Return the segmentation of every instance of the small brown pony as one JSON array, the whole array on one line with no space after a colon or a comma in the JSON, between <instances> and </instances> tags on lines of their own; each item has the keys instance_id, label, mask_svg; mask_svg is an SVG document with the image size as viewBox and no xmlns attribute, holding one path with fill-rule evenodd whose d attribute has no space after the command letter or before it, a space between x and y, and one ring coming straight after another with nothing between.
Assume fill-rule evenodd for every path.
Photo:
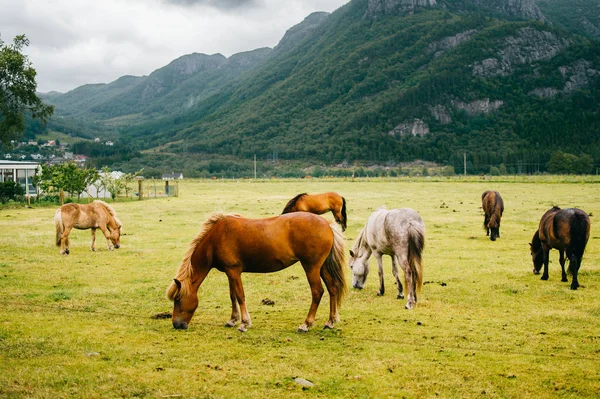
<instances>
[{"instance_id":1,"label":"small brown pony","mask_svg":"<svg viewBox=\"0 0 600 399\"><path fill-rule=\"evenodd\" d=\"M284 214L301 211L308 212L320 215L325 213L331 211L337 223L341 225L343 231L345 231L347 221L346 206L346 202L345 198L334 192L328 192L320 194L309 194L305 193L299 194L290 200L286 205L282 213Z\"/></svg>"},{"instance_id":2,"label":"small brown pony","mask_svg":"<svg viewBox=\"0 0 600 399\"><path fill-rule=\"evenodd\" d=\"M198 305L197 291L209 272L213 268L225 273L228 277L232 309L231 318L224 326L233 328L241 317L241 324L237 330L244 332L251 326L251 319L247 309L241 276L242 272L259 273L268 273L280 271L300 261L308 279L312 296L312 303L304 323L297 330L305 333L314 322L317 309L324 292L321 279L324 281L330 296L330 314L324 328L333 328L339 317L338 309L348 289L344 272L344 236L336 225L310 213L301 212L263 219L247 219L240 216L215 213L204 222L200 232L192 241L181 263L174 280L168 288L166 294L168 299L174 301L172 323L175 329L186 329Z\"/></svg>"},{"instance_id":3,"label":"small brown pony","mask_svg":"<svg viewBox=\"0 0 600 399\"><path fill-rule=\"evenodd\" d=\"M502 198L497 191L485 191L482 195L482 206L485 214L484 221L484 227L487 232L486 236L490 236L491 241L495 241L500 235L499 231L501 218L504 210L504 206Z\"/></svg>"},{"instance_id":4,"label":"small brown pony","mask_svg":"<svg viewBox=\"0 0 600 399\"><path fill-rule=\"evenodd\" d=\"M107 245L109 250L120 247L120 239L122 224L116 216L116 213L112 207L103 201L97 200L89 204L82 205L73 203L63 205L56 211L54 219L56 228L56 245L61 247L60 254L70 254L68 236L73 228L81 230L87 229L91 229L92 233L92 239L91 250L95 252L95 237L96 229L100 228L107 240Z\"/></svg>"},{"instance_id":5,"label":"small brown pony","mask_svg":"<svg viewBox=\"0 0 600 399\"><path fill-rule=\"evenodd\" d=\"M590 231L590 218L583 210L573 208L561 209L555 206L546 212L541 218L538 230L536 231L530 244L532 258L534 266L533 273L538 275L543 264L544 270L541 279L548 280L549 251L553 248L558 249L560 256L559 260L562 270L562 282L568 281L565 269L565 251L570 264L568 270L572 277L571 289L575 290L579 287L578 278L578 273L586 245L589 239Z\"/></svg>"}]
</instances>

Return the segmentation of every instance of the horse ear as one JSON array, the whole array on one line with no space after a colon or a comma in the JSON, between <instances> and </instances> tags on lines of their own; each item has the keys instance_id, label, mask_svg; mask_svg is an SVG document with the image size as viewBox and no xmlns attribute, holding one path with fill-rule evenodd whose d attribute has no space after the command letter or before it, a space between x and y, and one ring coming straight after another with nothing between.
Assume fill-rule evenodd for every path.
<instances>
[{"instance_id":1,"label":"horse ear","mask_svg":"<svg viewBox=\"0 0 600 399\"><path fill-rule=\"evenodd\" d=\"M354 257L355 255L353 251L351 249L349 252L351 257Z\"/></svg>"},{"instance_id":2,"label":"horse ear","mask_svg":"<svg viewBox=\"0 0 600 399\"><path fill-rule=\"evenodd\" d=\"M180 281L176 279L173 279L178 289L179 290L180 290L182 286Z\"/></svg>"}]
</instances>

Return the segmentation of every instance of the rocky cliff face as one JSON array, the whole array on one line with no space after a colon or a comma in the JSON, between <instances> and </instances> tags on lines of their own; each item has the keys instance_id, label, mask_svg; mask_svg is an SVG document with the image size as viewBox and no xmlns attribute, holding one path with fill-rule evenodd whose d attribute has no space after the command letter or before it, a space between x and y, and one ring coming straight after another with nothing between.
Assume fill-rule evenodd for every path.
<instances>
[{"instance_id":1,"label":"rocky cliff face","mask_svg":"<svg viewBox=\"0 0 600 399\"><path fill-rule=\"evenodd\" d=\"M369 0L367 9L364 15L365 18L375 18L380 15L392 14L397 15L409 15L422 8L435 6L438 2L435 0Z\"/></svg>"},{"instance_id":2,"label":"rocky cliff face","mask_svg":"<svg viewBox=\"0 0 600 399\"><path fill-rule=\"evenodd\" d=\"M556 36L552 33L547 31L541 31L531 28L522 28L517 33L517 35L506 38L504 44L495 57L476 62L472 67L473 75L482 77L503 76L507 76L511 74L516 66L531 63L542 60L546 61L551 59L564 49L569 46L569 42Z\"/></svg>"},{"instance_id":3,"label":"rocky cliff face","mask_svg":"<svg viewBox=\"0 0 600 399\"><path fill-rule=\"evenodd\" d=\"M545 18L538 6L535 4L534 0L472 0L474 5L483 9L513 17L536 20L545 20Z\"/></svg>"}]
</instances>

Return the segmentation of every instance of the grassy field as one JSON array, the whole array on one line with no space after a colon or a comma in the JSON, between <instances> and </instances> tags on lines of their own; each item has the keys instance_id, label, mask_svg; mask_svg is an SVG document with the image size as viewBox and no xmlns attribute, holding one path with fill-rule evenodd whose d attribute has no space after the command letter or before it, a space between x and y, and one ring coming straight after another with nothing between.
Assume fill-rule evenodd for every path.
<instances>
[{"instance_id":1,"label":"grassy field","mask_svg":"<svg viewBox=\"0 0 600 399\"><path fill-rule=\"evenodd\" d=\"M497 181L470 180L324 181L315 180L265 181L182 181L178 198L113 203L124 226L121 248L109 253L102 238L97 240L98 252L90 253L90 231L75 231L71 237L71 256L61 256L54 244L53 207L0 209L0 398L116 397L197 398L337 397L368 398L478 397L483 398L597 398L600 394L600 244L595 215L600 215L600 185L593 183L540 181L532 178ZM409 312L395 296L390 258L385 258L387 294L379 298L375 259L371 259L371 274L363 291L351 290L341 309L341 321L333 331L320 330L327 317L329 297L325 294L317 315L317 325L306 334L296 333L308 310L311 294L299 264L276 274L243 276L253 327L245 333L223 327L230 314L227 278L214 270L199 290L200 305L187 331L174 331L169 320L151 318L173 308L163 295L190 242L207 216L214 211L234 212L257 218L279 214L288 199L301 192L331 191L342 193L348 203L347 247L351 245L368 217L377 207L412 207L420 213L426 223L425 282L417 307ZM592 214L592 231L580 273L580 290L570 291L569 284L561 282L557 251L551 252L550 279L546 282L533 275L528 244L542 214L553 205L579 207ZM506 202L500 237L495 243L485 237L480 196L485 189L499 190ZM307 390L293 380L298 376L315 384ZM266 297L275 303L272 307L260 303Z\"/></svg>"}]
</instances>

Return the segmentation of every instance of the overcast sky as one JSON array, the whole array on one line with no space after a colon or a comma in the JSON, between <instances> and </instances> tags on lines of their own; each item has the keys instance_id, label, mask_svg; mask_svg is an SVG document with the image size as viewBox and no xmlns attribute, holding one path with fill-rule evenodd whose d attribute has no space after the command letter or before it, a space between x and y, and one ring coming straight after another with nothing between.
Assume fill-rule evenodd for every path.
<instances>
[{"instance_id":1,"label":"overcast sky","mask_svg":"<svg viewBox=\"0 0 600 399\"><path fill-rule=\"evenodd\" d=\"M32 44L25 51L37 72L38 92L57 91L66 92L86 83L108 83L124 75L146 75L183 55L195 52L209 54L220 53L228 57L236 53L263 47L274 47L284 35L285 31L315 11L332 12L350 0L0 0L0 37L8 44L17 34L25 34Z\"/></svg>"}]
</instances>

